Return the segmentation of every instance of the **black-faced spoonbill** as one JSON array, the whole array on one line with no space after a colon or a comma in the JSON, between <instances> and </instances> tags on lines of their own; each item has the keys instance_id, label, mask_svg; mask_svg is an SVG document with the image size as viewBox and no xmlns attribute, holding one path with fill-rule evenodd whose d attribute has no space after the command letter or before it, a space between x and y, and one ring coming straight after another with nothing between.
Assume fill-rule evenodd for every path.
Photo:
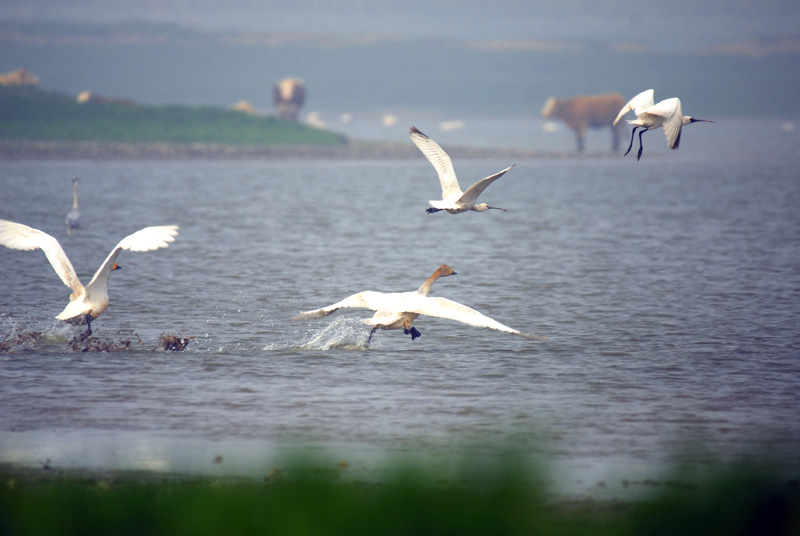
<instances>
[{"instance_id":1,"label":"black-faced spoonbill","mask_svg":"<svg viewBox=\"0 0 800 536\"><path fill-rule=\"evenodd\" d=\"M669 148L673 150L679 149L682 126L697 122L713 122L715 121L694 118L690 116L683 116L680 99L676 98L665 99L654 105L654 89L648 89L631 99L620 111L613 123L615 126L629 111L634 111L637 117L635 120L627 120L628 123L634 126L631 136L631 140L625 156L631 151L634 136L637 129L641 129L639 135L639 148L637 156L638 161L641 157L643 149L642 142L642 134L646 131L663 127Z\"/></svg>"},{"instance_id":2,"label":"black-faced spoonbill","mask_svg":"<svg viewBox=\"0 0 800 536\"><path fill-rule=\"evenodd\" d=\"M87 331L81 336L81 340L92 334L90 322L100 316L106 308L109 300L107 290L109 276L112 271L120 268L115 261L122 250L137 252L149 251L168 247L178 233L176 225L158 226L144 228L124 238L115 246L86 287L81 284L73 267L58 241L53 237L42 231L17 223L0 219L0 244L11 249L26 250L41 249L62 281L73 290L69 302L65 308L56 318L75 325L87 323Z\"/></svg>"},{"instance_id":3,"label":"black-faced spoonbill","mask_svg":"<svg viewBox=\"0 0 800 536\"><path fill-rule=\"evenodd\" d=\"M366 291L354 294L334 304L318 309L301 313L293 320L314 319L324 317L342 308L364 308L376 311L373 317L361 321L373 326L366 344L378 329L385 330L403 329L405 334L410 334L413 341L422 334L411 325L419 315L425 315L453 320L474 326L488 328L513 334L530 339L542 338L523 333L502 324L465 305L443 298L427 296L432 285L438 278L457 274L447 265L442 265L415 291L399 293L385 293L373 291Z\"/></svg>"},{"instance_id":4,"label":"black-faced spoonbill","mask_svg":"<svg viewBox=\"0 0 800 536\"><path fill-rule=\"evenodd\" d=\"M489 206L485 203L476 204L477 199L484 189L515 166L513 165L495 174L480 180L468 188L466 192L461 191L450 157L438 144L412 125L410 129L410 138L436 169L442 188L442 200L430 200L431 207L426 210L427 214L444 210L452 214L457 214L471 210L481 212L491 209L506 210L502 208Z\"/></svg>"},{"instance_id":5,"label":"black-faced spoonbill","mask_svg":"<svg viewBox=\"0 0 800 536\"><path fill-rule=\"evenodd\" d=\"M65 222L67 229L67 234L71 235L72 230L80 226L80 212L78 204L77 186L80 180L77 176L72 181L73 200L73 204L71 209L66 216Z\"/></svg>"}]
</instances>

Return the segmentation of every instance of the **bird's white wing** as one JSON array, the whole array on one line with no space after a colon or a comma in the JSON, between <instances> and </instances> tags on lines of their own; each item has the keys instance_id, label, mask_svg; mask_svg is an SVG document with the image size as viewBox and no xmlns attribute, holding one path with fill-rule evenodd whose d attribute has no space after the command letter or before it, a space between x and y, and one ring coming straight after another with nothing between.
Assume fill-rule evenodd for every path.
<instances>
[{"instance_id":1,"label":"bird's white wing","mask_svg":"<svg viewBox=\"0 0 800 536\"><path fill-rule=\"evenodd\" d=\"M647 110L648 114L659 116L664 118L663 127L667 141L668 146L673 149L678 149L682 125L683 117L681 103L678 98L671 98L661 101Z\"/></svg>"},{"instance_id":2,"label":"bird's white wing","mask_svg":"<svg viewBox=\"0 0 800 536\"><path fill-rule=\"evenodd\" d=\"M155 226L144 228L124 238L114 247L93 277L88 286L90 286L97 280L102 277L107 278L116 259L123 249L135 252L145 252L168 247L170 243L175 241L175 237L178 233L178 225L167 225L165 226Z\"/></svg>"},{"instance_id":3,"label":"bird's white wing","mask_svg":"<svg viewBox=\"0 0 800 536\"><path fill-rule=\"evenodd\" d=\"M654 105L654 89L649 89L642 92L631 99L620 111L613 123L614 127L630 110L635 112L637 116L641 113Z\"/></svg>"},{"instance_id":4,"label":"bird's white wing","mask_svg":"<svg viewBox=\"0 0 800 536\"><path fill-rule=\"evenodd\" d=\"M446 199L453 196L460 197L462 194L450 157L438 144L416 128L412 126L410 130L410 138L436 169L442 189L442 198Z\"/></svg>"},{"instance_id":5,"label":"bird's white wing","mask_svg":"<svg viewBox=\"0 0 800 536\"><path fill-rule=\"evenodd\" d=\"M328 315L341 308L364 308L373 310L377 310L386 307L389 294L373 291L364 291L347 297L336 303L319 309L303 312L294 317L293 320L302 320L320 318Z\"/></svg>"},{"instance_id":6,"label":"bird's white wing","mask_svg":"<svg viewBox=\"0 0 800 536\"><path fill-rule=\"evenodd\" d=\"M174 242L178 232L178 225L167 225L165 226L154 226L144 228L122 239L116 247L134 252L145 252L168 247L170 243Z\"/></svg>"},{"instance_id":7,"label":"bird's white wing","mask_svg":"<svg viewBox=\"0 0 800 536\"><path fill-rule=\"evenodd\" d=\"M474 203L482 192L492 183L514 167L515 164L497 173L483 179L469 187L459 200L459 202L468 203Z\"/></svg>"},{"instance_id":8,"label":"bird's white wing","mask_svg":"<svg viewBox=\"0 0 800 536\"><path fill-rule=\"evenodd\" d=\"M28 251L40 248L45 254L48 260L62 281L75 292L81 292L83 288L71 263L57 240L49 234L25 225L5 220L0 220L0 244L12 249Z\"/></svg>"},{"instance_id":9,"label":"bird's white wing","mask_svg":"<svg viewBox=\"0 0 800 536\"><path fill-rule=\"evenodd\" d=\"M513 334L530 339L540 339L541 337L530 335L519 331L504 325L489 317L467 306L445 298L436 297L434 298L425 298L418 301L413 309L406 311L424 315L448 319L460 322L477 327L481 327L488 328Z\"/></svg>"}]
</instances>

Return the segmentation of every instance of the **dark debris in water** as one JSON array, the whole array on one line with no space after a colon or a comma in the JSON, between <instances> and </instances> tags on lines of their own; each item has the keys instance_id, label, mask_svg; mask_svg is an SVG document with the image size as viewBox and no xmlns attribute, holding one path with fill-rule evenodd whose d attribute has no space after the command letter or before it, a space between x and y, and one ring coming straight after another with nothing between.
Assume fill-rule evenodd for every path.
<instances>
[{"instance_id":1,"label":"dark debris in water","mask_svg":"<svg viewBox=\"0 0 800 536\"><path fill-rule=\"evenodd\" d=\"M20 332L8 335L0 341L0 353L11 353L17 351L34 349L40 342L44 333L37 331L33 331L31 332Z\"/></svg>"},{"instance_id":2,"label":"dark debris in water","mask_svg":"<svg viewBox=\"0 0 800 536\"><path fill-rule=\"evenodd\" d=\"M0 353L23 353L40 351L48 347L52 349L55 343L64 344L74 352L122 352L140 349L144 344L139 335L131 330L122 330L117 332L116 336L109 337L102 335L98 336L92 335L84 337L77 335L66 341L61 337L39 331L15 331L8 334L0 334ZM193 337L178 337L167 334L161 334L159 344L151 351L184 351Z\"/></svg>"},{"instance_id":3,"label":"dark debris in water","mask_svg":"<svg viewBox=\"0 0 800 536\"><path fill-rule=\"evenodd\" d=\"M131 338L122 337L116 340L104 339L92 336L82 339L76 336L69 343L71 347L74 351L89 352L121 352L130 350L133 342ZM136 333L131 331L126 335L136 337L140 346L144 343Z\"/></svg>"},{"instance_id":4,"label":"dark debris in water","mask_svg":"<svg viewBox=\"0 0 800 536\"><path fill-rule=\"evenodd\" d=\"M188 337L180 338L173 335L165 334L161 334L159 343L162 349L166 351L183 351L194 337Z\"/></svg>"}]
</instances>

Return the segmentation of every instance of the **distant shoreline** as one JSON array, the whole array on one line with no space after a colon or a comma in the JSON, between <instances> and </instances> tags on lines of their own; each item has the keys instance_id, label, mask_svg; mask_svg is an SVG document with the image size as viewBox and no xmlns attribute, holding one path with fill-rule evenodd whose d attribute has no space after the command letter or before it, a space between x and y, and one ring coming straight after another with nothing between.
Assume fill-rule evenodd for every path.
<instances>
[{"instance_id":1,"label":"distant shoreline","mask_svg":"<svg viewBox=\"0 0 800 536\"><path fill-rule=\"evenodd\" d=\"M217 144L115 143L27 141L0 141L0 161L31 160L238 160L359 159L399 159L420 158L420 153L413 145L388 142L352 141L344 145L281 145L237 146ZM533 151L487 148L454 147L447 150L450 155L457 158L549 158L571 156L567 151Z\"/></svg>"}]
</instances>

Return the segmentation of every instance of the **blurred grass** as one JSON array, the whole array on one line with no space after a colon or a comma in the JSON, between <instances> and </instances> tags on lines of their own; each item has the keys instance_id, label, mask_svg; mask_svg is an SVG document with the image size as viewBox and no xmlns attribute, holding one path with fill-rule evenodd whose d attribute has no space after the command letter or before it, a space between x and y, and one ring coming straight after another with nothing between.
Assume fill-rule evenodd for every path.
<instances>
[{"instance_id":1,"label":"blurred grass","mask_svg":"<svg viewBox=\"0 0 800 536\"><path fill-rule=\"evenodd\" d=\"M694 534L712 536L741 535L763 536L782 535L800 535L800 483L796 474L788 478L776 469L747 465L715 469L705 472L697 484L688 488L672 487L638 506L632 519L631 534L665 535ZM689 478L688 474L678 474L677 479Z\"/></svg>"},{"instance_id":2,"label":"blurred grass","mask_svg":"<svg viewBox=\"0 0 800 536\"><path fill-rule=\"evenodd\" d=\"M347 479L329 463L323 471L318 463L302 462L273 472L261 481L182 477L145 473L52 474L6 471L0 478L0 535L178 534L217 535L413 535L418 534L493 535L551 534L570 535L800 535L800 492L797 481L767 470L721 469L690 485L668 486L638 501L560 500L551 496L534 472L514 460L475 469L466 464L445 471L404 464L391 467L378 483Z\"/></svg>"},{"instance_id":3,"label":"blurred grass","mask_svg":"<svg viewBox=\"0 0 800 536\"><path fill-rule=\"evenodd\" d=\"M11 140L115 142L134 143L169 143L184 144L197 143L239 145L260 145L269 144L282 145L305 144L340 145L347 142L343 135L270 116L259 116L217 107L193 107L177 105L155 106L109 102L88 102L80 104L73 98L64 95L34 91L16 91L0 89L0 139Z\"/></svg>"}]
</instances>

